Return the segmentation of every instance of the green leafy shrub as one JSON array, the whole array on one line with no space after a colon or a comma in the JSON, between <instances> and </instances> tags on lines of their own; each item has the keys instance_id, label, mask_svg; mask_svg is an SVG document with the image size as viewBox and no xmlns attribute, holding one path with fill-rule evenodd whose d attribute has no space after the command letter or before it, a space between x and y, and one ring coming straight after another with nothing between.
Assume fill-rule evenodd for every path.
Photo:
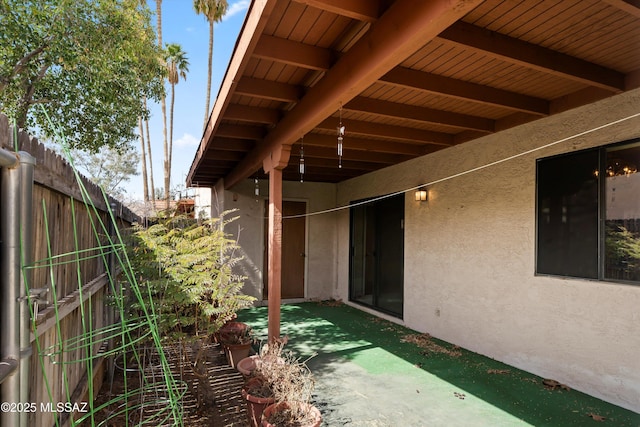
<instances>
[{"instance_id":1,"label":"green leafy shrub","mask_svg":"<svg viewBox=\"0 0 640 427\"><path fill-rule=\"evenodd\" d=\"M202 222L184 217L168 218L148 228L138 228L133 236L133 245L129 248L131 261L140 286L145 287L153 302L158 325L163 336L178 339L188 336L209 336L235 317L238 310L251 305L255 298L241 293L244 278L234 273L233 268L241 259L237 254L237 243L224 231L224 227L238 217L226 218L230 212L226 212L221 217Z\"/></svg>"}]
</instances>

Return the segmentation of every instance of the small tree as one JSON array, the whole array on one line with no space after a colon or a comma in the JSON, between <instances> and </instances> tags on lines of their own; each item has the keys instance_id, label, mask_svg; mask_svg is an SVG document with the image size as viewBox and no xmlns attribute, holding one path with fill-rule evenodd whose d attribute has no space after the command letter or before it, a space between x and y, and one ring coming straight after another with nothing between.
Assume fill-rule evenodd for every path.
<instances>
[{"instance_id":1,"label":"small tree","mask_svg":"<svg viewBox=\"0 0 640 427\"><path fill-rule=\"evenodd\" d=\"M164 220L148 228L138 228L134 235L135 241L129 248L133 269L140 287L150 294L160 335L169 341L177 341L187 356L187 343L191 343L192 358L182 357L183 364L189 364L193 379L190 383L196 397L198 407L213 401L213 393L209 380L209 372L207 366L206 350L209 339L222 325L236 317L236 311L252 304L255 298L242 294L243 277L233 273L233 267L242 259L236 255L237 243L224 232L224 227L237 218L226 219L225 212L220 217L201 223L186 217L175 217ZM133 315L142 308L131 304Z\"/></svg>"},{"instance_id":2,"label":"small tree","mask_svg":"<svg viewBox=\"0 0 640 427\"><path fill-rule=\"evenodd\" d=\"M121 146L118 150L108 147L102 147L97 152L93 153L80 150L71 150L71 155L74 161L74 164L81 172L86 174L93 182L101 187L108 195L122 199L127 191L122 185L130 180L132 176L138 175L137 167L139 160L138 154L133 146L129 144Z\"/></svg>"},{"instance_id":3,"label":"small tree","mask_svg":"<svg viewBox=\"0 0 640 427\"><path fill-rule=\"evenodd\" d=\"M236 255L237 243L224 232L224 227L238 217L227 219L225 213L219 218L215 218L199 224L195 220L184 217L169 218L146 229L139 229L135 234L139 244L135 249L134 260L139 260L137 271L143 279L153 298L161 334L166 337L176 339L191 337L205 340L227 322L235 318L237 310L251 305L255 298L242 293L243 277L233 273L233 267L242 259Z\"/></svg>"}]
</instances>

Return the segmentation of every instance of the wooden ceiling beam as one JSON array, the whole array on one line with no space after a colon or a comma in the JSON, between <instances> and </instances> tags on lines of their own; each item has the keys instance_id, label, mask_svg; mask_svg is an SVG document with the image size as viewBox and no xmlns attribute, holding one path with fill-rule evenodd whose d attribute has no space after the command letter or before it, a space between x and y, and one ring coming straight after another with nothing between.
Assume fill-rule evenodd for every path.
<instances>
[{"instance_id":1,"label":"wooden ceiling beam","mask_svg":"<svg viewBox=\"0 0 640 427\"><path fill-rule=\"evenodd\" d=\"M627 90L631 90L640 87L640 70L634 70L626 75L625 80L625 85Z\"/></svg>"},{"instance_id":2,"label":"wooden ceiling beam","mask_svg":"<svg viewBox=\"0 0 640 427\"><path fill-rule=\"evenodd\" d=\"M381 82L442 95L459 99L530 113L539 116L545 116L549 114L549 104L546 100L508 91L446 77L401 67L396 67L381 78Z\"/></svg>"},{"instance_id":3,"label":"wooden ceiling beam","mask_svg":"<svg viewBox=\"0 0 640 427\"><path fill-rule=\"evenodd\" d=\"M305 174L304 182L312 182L333 183L337 183L349 179L357 177L358 175L357 171L350 171L350 173L337 173L315 174ZM283 170L283 181L300 181L300 175L295 170L287 168ZM286 221L285 217L282 221Z\"/></svg>"},{"instance_id":4,"label":"wooden ceiling beam","mask_svg":"<svg viewBox=\"0 0 640 427\"><path fill-rule=\"evenodd\" d=\"M217 174L223 172L227 172L235 165L235 161L224 160L210 159L205 156L205 158L208 162L207 168L211 169L210 173Z\"/></svg>"},{"instance_id":5,"label":"wooden ceiling beam","mask_svg":"<svg viewBox=\"0 0 640 427\"><path fill-rule=\"evenodd\" d=\"M229 124L224 123L219 125L218 131L216 133L217 136L222 137L239 139L260 140L264 137L265 132L263 128L258 126L243 125L239 125Z\"/></svg>"},{"instance_id":6,"label":"wooden ceiling beam","mask_svg":"<svg viewBox=\"0 0 640 427\"><path fill-rule=\"evenodd\" d=\"M208 177L212 177L221 178L232 168L230 167L219 166L216 164L208 165L198 172L198 177L201 178Z\"/></svg>"},{"instance_id":7,"label":"wooden ceiling beam","mask_svg":"<svg viewBox=\"0 0 640 427\"><path fill-rule=\"evenodd\" d=\"M384 124L372 122L353 120L348 120L348 125L347 132L349 135L372 136L387 138L391 140L417 144L429 144L449 146L453 144L452 135L444 133L436 132L414 128ZM317 129L335 131L339 120L335 117L331 117L318 124Z\"/></svg>"},{"instance_id":8,"label":"wooden ceiling beam","mask_svg":"<svg viewBox=\"0 0 640 427\"><path fill-rule=\"evenodd\" d=\"M221 137L215 136L209 145L207 151L214 150L235 151L246 152L252 150L256 144L254 140L237 139Z\"/></svg>"},{"instance_id":9,"label":"wooden ceiling beam","mask_svg":"<svg viewBox=\"0 0 640 427\"><path fill-rule=\"evenodd\" d=\"M478 5L483 0L433 0L427 1L405 0L396 0L372 26L369 31L350 48L299 101L268 134L258 148L250 153L225 179L225 188L230 188L252 174L263 165L263 160L279 150L281 145L290 145L309 132L319 123L328 117L412 54ZM340 0L336 5L349 4L348 0Z\"/></svg>"},{"instance_id":10,"label":"wooden ceiling beam","mask_svg":"<svg viewBox=\"0 0 640 427\"><path fill-rule=\"evenodd\" d=\"M337 158L324 158L310 157L305 151L305 164L307 168L324 168L336 170L338 167L338 163ZM380 168L380 163L367 162L349 159L348 164L349 168L366 172L376 170ZM299 152L292 151L290 162L290 166L296 167L299 165L300 157Z\"/></svg>"},{"instance_id":11,"label":"wooden ceiling beam","mask_svg":"<svg viewBox=\"0 0 640 427\"><path fill-rule=\"evenodd\" d=\"M492 31L459 21L444 30L438 37L482 52L496 58L582 83L603 88L618 93L625 90L624 74L611 69L533 44L529 43Z\"/></svg>"},{"instance_id":12,"label":"wooden ceiling beam","mask_svg":"<svg viewBox=\"0 0 640 427\"><path fill-rule=\"evenodd\" d=\"M353 177L361 175L363 172L362 170L345 165L339 169L335 164L331 167L317 167L309 169L305 171L305 181L307 181L312 175L317 177L324 176L324 177L337 175ZM294 165L284 169L286 171L291 171L293 176L296 176L299 181L300 178L299 169ZM369 172L380 168L379 167L368 171Z\"/></svg>"},{"instance_id":13,"label":"wooden ceiling beam","mask_svg":"<svg viewBox=\"0 0 640 427\"><path fill-rule=\"evenodd\" d=\"M495 124L493 120L480 117L445 111L430 108L398 103L359 96L354 99L344 106L345 109L350 110L384 116L425 123L431 123L450 126L455 128L473 130L488 133L494 132Z\"/></svg>"},{"instance_id":14,"label":"wooden ceiling beam","mask_svg":"<svg viewBox=\"0 0 640 427\"><path fill-rule=\"evenodd\" d=\"M378 140L356 138L345 135L343 145L345 150L372 151L383 153L401 154L413 156L417 156L425 154L425 150L423 146ZM310 146L337 147L337 139L333 136L317 134L307 134L304 138L305 147Z\"/></svg>"},{"instance_id":15,"label":"wooden ceiling beam","mask_svg":"<svg viewBox=\"0 0 640 427\"><path fill-rule=\"evenodd\" d=\"M280 115L279 110L261 107L256 107L237 104L230 104L225 111L224 115L224 119L244 122L274 125L278 122Z\"/></svg>"},{"instance_id":16,"label":"wooden ceiling beam","mask_svg":"<svg viewBox=\"0 0 640 427\"><path fill-rule=\"evenodd\" d=\"M263 35L260 39L253 53L254 57L271 60L295 66L314 70L325 71L331 67L333 54L331 50L322 48L268 35Z\"/></svg>"},{"instance_id":17,"label":"wooden ceiling beam","mask_svg":"<svg viewBox=\"0 0 640 427\"><path fill-rule=\"evenodd\" d=\"M575 108L584 105L592 103L611 96L610 92L601 88L591 87L587 87L553 100L551 103L551 114L555 114Z\"/></svg>"},{"instance_id":18,"label":"wooden ceiling beam","mask_svg":"<svg viewBox=\"0 0 640 427\"><path fill-rule=\"evenodd\" d=\"M368 22L375 22L380 16L383 10L384 4L382 0L294 0L295 2L357 20Z\"/></svg>"},{"instance_id":19,"label":"wooden ceiling beam","mask_svg":"<svg viewBox=\"0 0 640 427\"><path fill-rule=\"evenodd\" d=\"M302 90L298 87L279 82L247 77L242 77L237 84L235 94L284 102L295 102L299 100L302 95Z\"/></svg>"},{"instance_id":20,"label":"wooden ceiling beam","mask_svg":"<svg viewBox=\"0 0 640 427\"><path fill-rule=\"evenodd\" d=\"M398 163L408 160L414 157L414 155L386 153L378 153L371 151L362 151L354 150L349 147L345 147L343 153L343 160L357 161L375 163L381 163L387 165ZM305 143L305 158L315 158L330 159L334 160L337 168L338 162L337 150L336 147L324 146L308 146Z\"/></svg>"},{"instance_id":21,"label":"wooden ceiling beam","mask_svg":"<svg viewBox=\"0 0 640 427\"><path fill-rule=\"evenodd\" d=\"M637 18L640 18L640 0L604 0L604 2L625 12Z\"/></svg>"},{"instance_id":22,"label":"wooden ceiling beam","mask_svg":"<svg viewBox=\"0 0 640 427\"><path fill-rule=\"evenodd\" d=\"M204 156L205 159L215 161L234 161L236 162L241 160L244 155L244 153L240 151L218 150L207 150Z\"/></svg>"}]
</instances>

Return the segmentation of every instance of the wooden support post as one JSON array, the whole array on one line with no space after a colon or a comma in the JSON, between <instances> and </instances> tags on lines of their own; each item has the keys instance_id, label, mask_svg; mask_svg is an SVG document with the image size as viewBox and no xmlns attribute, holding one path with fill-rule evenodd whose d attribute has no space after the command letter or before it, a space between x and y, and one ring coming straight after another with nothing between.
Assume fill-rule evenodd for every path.
<instances>
[{"instance_id":1,"label":"wooden support post","mask_svg":"<svg viewBox=\"0 0 640 427\"><path fill-rule=\"evenodd\" d=\"M277 169L273 169L269 172L269 204L268 257L269 261L268 270L268 337L270 341L279 338L280 334L280 316L281 294L281 262L282 240L282 170Z\"/></svg>"},{"instance_id":2,"label":"wooden support post","mask_svg":"<svg viewBox=\"0 0 640 427\"><path fill-rule=\"evenodd\" d=\"M280 146L269 155L263 162L263 168L269 176L269 206L268 229L268 300L268 341L280 338L280 324L282 253L282 169L288 164L291 147L284 147Z\"/></svg>"}]
</instances>

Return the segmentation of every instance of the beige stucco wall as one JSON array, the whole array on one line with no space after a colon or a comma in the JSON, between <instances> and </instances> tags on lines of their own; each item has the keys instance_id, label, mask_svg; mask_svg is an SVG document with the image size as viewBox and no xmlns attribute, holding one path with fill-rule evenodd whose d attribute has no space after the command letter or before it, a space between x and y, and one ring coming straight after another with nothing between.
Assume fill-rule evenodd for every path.
<instances>
[{"instance_id":1,"label":"beige stucco wall","mask_svg":"<svg viewBox=\"0 0 640 427\"><path fill-rule=\"evenodd\" d=\"M198 218L211 218L212 214L212 189L207 187L194 188L195 207L194 205L195 216Z\"/></svg>"},{"instance_id":2,"label":"beige stucco wall","mask_svg":"<svg viewBox=\"0 0 640 427\"><path fill-rule=\"evenodd\" d=\"M268 214L264 211L265 201L268 197L268 181L259 181L260 195L255 197L255 185L253 180L247 180L234 187L231 191L224 191L224 209L238 209L239 219L229 227L228 231L238 237L238 241L242 249L244 257L241 268L246 278L244 292L254 296L261 302L263 285L262 279L264 250L264 217ZM334 213L311 215L306 219L306 238L305 299L325 299L333 294L337 281L336 267L337 263L337 221ZM318 212L336 207L336 186L332 184L289 182L283 184L283 200L303 201L307 202L307 212Z\"/></svg>"},{"instance_id":3,"label":"beige stucco wall","mask_svg":"<svg viewBox=\"0 0 640 427\"><path fill-rule=\"evenodd\" d=\"M339 184L337 192L337 205L347 205L349 201L391 193L424 183L437 182L429 186L429 202L421 204L413 200L412 193L406 197L405 232L404 322L407 326L547 378L553 378L574 388L640 413L640 286L561 278L535 276L535 162L537 158L640 137L640 118L629 119L593 132L587 131L640 112L640 89L596 103L514 128ZM348 300L349 224L348 210L337 212L338 286L333 296ZM465 172L494 162L500 163L469 173ZM526 152L550 144L547 148L521 155ZM565 138L585 133L562 142Z\"/></svg>"}]
</instances>

